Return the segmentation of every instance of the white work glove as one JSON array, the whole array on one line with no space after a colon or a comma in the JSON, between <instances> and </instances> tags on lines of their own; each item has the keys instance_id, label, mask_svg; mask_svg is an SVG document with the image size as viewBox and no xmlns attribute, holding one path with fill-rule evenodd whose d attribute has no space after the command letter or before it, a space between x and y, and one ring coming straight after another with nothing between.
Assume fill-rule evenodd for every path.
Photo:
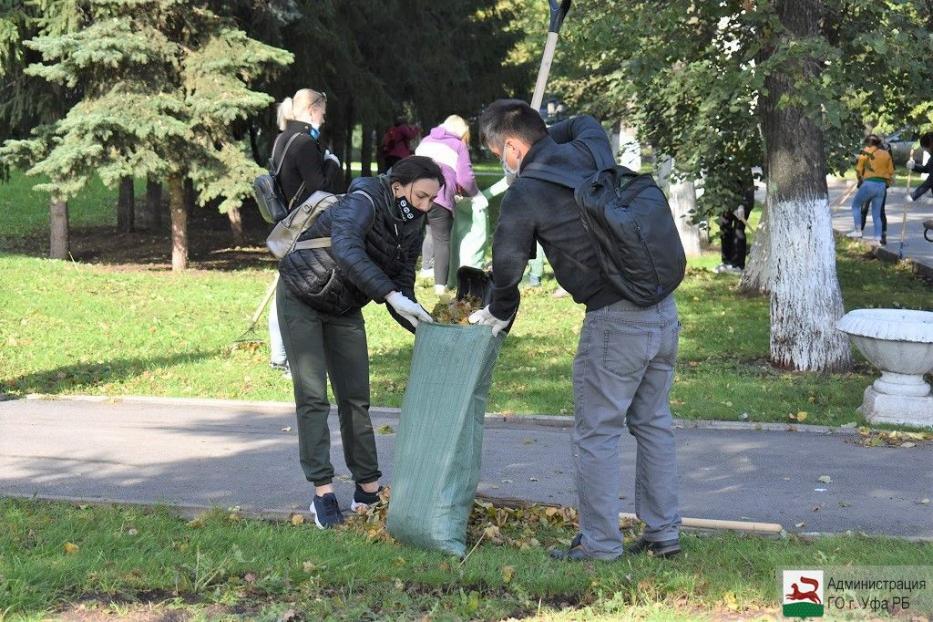
<instances>
[{"instance_id":1,"label":"white work glove","mask_svg":"<svg viewBox=\"0 0 933 622\"><path fill-rule=\"evenodd\" d=\"M915 159L911 158L907 160L906 164L906 168L909 170L914 170L914 169L916 165Z\"/></svg>"},{"instance_id":2,"label":"white work glove","mask_svg":"<svg viewBox=\"0 0 933 622\"><path fill-rule=\"evenodd\" d=\"M487 198L481 193L477 193L471 200L471 206L473 211L482 211L488 208L489 202Z\"/></svg>"},{"instance_id":3,"label":"white work glove","mask_svg":"<svg viewBox=\"0 0 933 622\"><path fill-rule=\"evenodd\" d=\"M739 206L734 212L734 214L738 220L742 222L743 224L747 224L746 219L746 215L744 206Z\"/></svg>"},{"instance_id":4,"label":"white work glove","mask_svg":"<svg viewBox=\"0 0 933 622\"><path fill-rule=\"evenodd\" d=\"M329 150L325 150L324 157L325 160L331 160L339 167L341 166L340 162L336 155Z\"/></svg>"},{"instance_id":5,"label":"white work glove","mask_svg":"<svg viewBox=\"0 0 933 622\"><path fill-rule=\"evenodd\" d=\"M393 291L386 297L386 301L398 314L409 322L413 327L417 328L419 322L433 323L433 319L430 315L424 308L401 293L397 291Z\"/></svg>"},{"instance_id":6,"label":"white work glove","mask_svg":"<svg viewBox=\"0 0 933 622\"><path fill-rule=\"evenodd\" d=\"M491 327L493 336L498 335L503 329L507 328L509 324L509 320L501 320L492 315L488 305L482 309L476 311L469 316L468 321L474 325L486 325Z\"/></svg>"}]
</instances>

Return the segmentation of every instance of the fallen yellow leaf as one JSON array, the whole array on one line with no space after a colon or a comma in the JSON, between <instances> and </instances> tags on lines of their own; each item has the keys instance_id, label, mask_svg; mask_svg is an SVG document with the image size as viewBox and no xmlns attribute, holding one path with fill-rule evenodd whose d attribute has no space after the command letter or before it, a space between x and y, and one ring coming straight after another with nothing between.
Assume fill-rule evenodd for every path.
<instances>
[{"instance_id":1,"label":"fallen yellow leaf","mask_svg":"<svg viewBox=\"0 0 933 622\"><path fill-rule=\"evenodd\" d=\"M80 548L79 546L75 544L70 542L66 542L63 546L64 552L69 555L79 552Z\"/></svg>"}]
</instances>

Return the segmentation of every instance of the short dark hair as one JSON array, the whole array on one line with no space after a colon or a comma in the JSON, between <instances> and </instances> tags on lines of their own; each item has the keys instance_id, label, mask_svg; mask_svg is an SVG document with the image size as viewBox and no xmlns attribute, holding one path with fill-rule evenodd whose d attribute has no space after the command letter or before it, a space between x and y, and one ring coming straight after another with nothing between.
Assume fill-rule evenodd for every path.
<instances>
[{"instance_id":1,"label":"short dark hair","mask_svg":"<svg viewBox=\"0 0 933 622\"><path fill-rule=\"evenodd\" d=\"M933 132L927 132L920 136L919 142L922 148L928 151L933 152Z\"/></svg>"},{"instance_id":2,"label":"short dark hair","mask_svg":"<svg viewBox=\"0 0 933 622\"><path fill-rule=\"evenodd\" d=\"M390 182L397 182L405 186L420 179L435 179L442 188L445 184L444 176L440 168L431 158L423 156L414 155L405 158L392 165L387 174Z\"/></svg>"},{"instance_id":3,"label":"short dark hair","mask_svg":"<svg viewBox=\"0 0 933 622\"><path fill-rule=\"evenodd\" d=\"M495 101L485 108L479 120L479 124L481 139L487 144L501 148L507 138L512 137L518 138L529 144L533 144L547 135L547 127L540 114L524 101L516 99L501 99Z\"/></svg>"},{"instance_id":4,"label":"short dark hair","mask_svg":"<svg viewBox=\"0 0 933 622\"><path fill-rule=\"evenodd\" d=\"M882 141L880 137L875 134L870 134L865 138L864 143L866 146L870 146L879 147L882 145Z\"/></svg>"}]
</instances>

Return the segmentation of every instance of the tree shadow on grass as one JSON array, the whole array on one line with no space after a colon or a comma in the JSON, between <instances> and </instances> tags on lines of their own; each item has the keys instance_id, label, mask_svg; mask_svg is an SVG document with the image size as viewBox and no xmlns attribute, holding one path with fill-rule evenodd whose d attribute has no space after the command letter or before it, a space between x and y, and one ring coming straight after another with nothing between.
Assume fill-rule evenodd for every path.
<instances>
[{"instance_id":1,"label":"tree shadow on grass","mask_svg":"<svg viewBox=\"0 0 933 622\"><path fill-rule=\"evenodd\" d=\"M35 372L8 379L0 379L0 395L20 396L32 393L53 394L72 392L79 389L88 389L138 376L151 369L185 363L189 363L216 357L221 350L201 350L158 357L142 358L122 358L93 363L78 363Z\"/></svg>"}]
</instances>

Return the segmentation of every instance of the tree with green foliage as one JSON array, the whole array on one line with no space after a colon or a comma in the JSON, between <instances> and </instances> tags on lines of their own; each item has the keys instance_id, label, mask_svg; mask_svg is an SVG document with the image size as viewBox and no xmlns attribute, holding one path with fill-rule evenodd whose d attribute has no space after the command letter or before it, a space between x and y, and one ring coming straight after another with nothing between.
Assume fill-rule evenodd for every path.
<instances>
[{"instance_id":1,"label":"tree with green foliage","mask_svg":"<svg viewBox=\"0 0 933 622\"><path fill-rule=\"evenodd\" d=\"M34 131L37 136L47 135L50 124L63 117L69 106L76 101L78 91L58 85L50 85L44 80L27 72L28 66L40 60L40 55L24 45L25 41L41 34L57 36L67 33L76 28L79 18L79 9L72 0L43 0L34 2L7 2L0 4L0 91L4 94L0 102L0 142L27 137ZM62 197L50 192L49 212L50 230L50 258L65 259L69 256L69 231L68 202ZM20 149L12 152L0 151L0 179L5 178L13 166L28 167L42 154L37 144L31 149Z\"/></svg>"},{"instance_id":2,"label":"tree with green foliage","mask_svg":"<svg viewBox=\"0 0 933 622\"><path fill-rule=\"evenodd\" d=\"M635 0L621 8L611 0L579 0L565 28L567 41L558 70L566 77L561 84L572 102L599 113L628 116L657 151L674 157L683 174L705 177L706 192L701 207L708 214L732 208L753 164L762 164L767 182L766 206L747 273L762 277L750 286L771 292L771 359L776 365L801 370L836 370L846 368L852 359L846 338L834 328L844 310L835 269L835 255L825 173L847 169L863 135L865 122L933 126L933 110L927 92L933 73L929 60L933 46L929 33L933 5L927 0L731 0L713 3L679 0L662 3Z\"/></svg>"},{"instance_id":3,"label":"tree with green foliage","mask_svg":"<svg viewBox=\"0 0 933 622\"><path fill-rule=\"evenodd\" d=\"M187 213L184 199L186 178L192 180L201 203L216 202L222 213L237 208L251 192L251 181L261 170L249 155L244 142L233 135L231 126L270 106L272 98L249 87L264 71L290 63L292 54L252 39L225 18L211 11L205 2L183 2L179 0L99 0L83 3L78 27L63 34L43 33L25 44L42 55L42 62L30 65L25 73L80 92L80 100L61 118L28 140L6 142L7 153L32 153L36 161L28 173L48 176L49 181L36 187L63 199L74 196L95 173L110 186L124 177L154 177L167 180L172 224L172 268L179 271L187 267Z\"/></svg>"}]
</instances>

